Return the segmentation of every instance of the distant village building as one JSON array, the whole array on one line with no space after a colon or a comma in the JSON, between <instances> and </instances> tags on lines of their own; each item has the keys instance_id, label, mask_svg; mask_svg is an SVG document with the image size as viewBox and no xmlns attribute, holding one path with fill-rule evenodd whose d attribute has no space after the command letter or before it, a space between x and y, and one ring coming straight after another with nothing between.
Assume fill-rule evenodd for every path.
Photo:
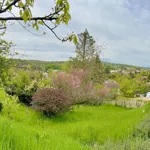
<instances>
[{"instance_id":1,"label":"distant village building","mask_svg":"<svg viewBox=\"0 0 150 150\"><path fill-rule=\"evenodd\" d=\"M131 73L128 71L121 71L123 72L121 73L126 75Z\"/></svg>"},{"instance_id":2,"label":"distant village building","mask_svg":"<svg viewBox=\"0 0 150 150\"><path fill-rule=\"evenodd\" d=\"M114 80L109 80L105 81L105 85L104 83L105 88L111 88L109 89L114 88L119 89L119 84Z\"/></svg>"},{"instance_id":3,"label":"distant village building","mask_svg":"<svg viewBox=\"0 0 150 150\"><path fill-rule=\"evenodd\" d=\"M149 91L146 95L147 98L150 98L150 93Z\"/></svg>"},{"instance_id":4,"label":"distant village building","mask_svg":"<svg viewBox=\"0 0 150 150\"><path fill-rule=\"evenodd\" d=\"M121 73L123 71L119 70L111 70L110 73Z\"/></svg>"},{"instance_id":5,"label":"distant village building","mask_svg":"<svg viewBox=\"0 0 150 150\"><path fill-rule=\"evenodd\" d=\"M46 78L50 77L48 75L48 73L44 72L43 72L42 75Z\"/></svg>"}]
</instances>

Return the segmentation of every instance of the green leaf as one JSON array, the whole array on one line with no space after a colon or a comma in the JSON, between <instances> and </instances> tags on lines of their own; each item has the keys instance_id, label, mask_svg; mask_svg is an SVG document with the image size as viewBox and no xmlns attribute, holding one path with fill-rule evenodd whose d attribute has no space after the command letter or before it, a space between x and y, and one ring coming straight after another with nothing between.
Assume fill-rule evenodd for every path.
<instances>
[{"instance_id":1,"label":"green leaf","mask_svg":"<svg viewBox=\"0 0 150 150\"><path fill-rule=\"evenodd\" d=\"M5 5L8 6L11 4L7 1Z\"/></svg>"},{"instance_id":2,"label":"green leaf","mask_svg":"<svg viewBox=\"0 0 150 150\"><path fill-rule=\"evenodd\" d=\"M29 18L32 18L32 13L29 7L28 10L28 14Z\"/></svg>"},{"instance_id":3,"label":"green leaf","mask_svg":"<svg viewBox=\"0 0 150 150\"><path fill-rule=\"evenodd\" d=\"M62 2L62 0L57 0L56 5L57 6L59 6Z\"/></svg>"},{"instance_id":4,"label":"green leaf","mask_svg":"<svg viewBox=\"0 0 150 150\"><path fill-rule=\"evenodd\" d=\"M28 19L28 15L27 11L24 11L23 15L23 19L25 23L26 23Z\"/></svg>"},{"instance_id":5,"label":"green leaf","mask_svg":"<svg viewBox=\"0 0 150 150\"><path fill-rule=\"evenodd\" d=\"M64 7L64 14L67 14L68 12L68 11L67 7Z\"/></svg>"},{"instance_id":6,"label":"green leaf","mask_svg":"<svg viewBox=\"0 0 150 150\"><path fill-rule=\"evenodd\" d=\"M39 28L38 25L36 25L36 29L38 32Z\"/></svg>"},{"instance_id":7,"label":"green leaf","mask_svg":"<svg viewBox=\"0 0 150 150\"><path fill-rule=\"evenodd\" d=\"M65 5L67 8L69 12L70 6L68 2L68 0L64 0L66 5Z\"/></svg>"},{"instance_id":8,"label":"green leaf","mask_svg":"<svg viewBox=\"0 0 150 150\"><path fill-rule=\"evenodd\" d=\"M38 24L43 25L43 23L40 19L38 22Z\"/></svg>"},{"instance_id":9,"label":"green leaf","mask_svg":"<svg viewBox=\"0 0 150 150\"><path fill-rule=\"evenodd\" d=\"M36 23L33 23L32 25L33 29L36 25Z\"/></svg>"},{"instance_id":10,"label":"green leaf","mask_svg":"<svg viewBox=\"0 0 150 150\"><path fill-rule=\"evenodd\" d=\"M56 19L56 23L55 21L56 24L60 24L60 18Z\"/></svg>"},{"instance_id":11,"label":"green leaf","mask_svg":"<svg viewBox=\"0 0 150 150\"><path fill-rule=\"evenodd\" d=\"M26 3L32 7L33 7L34 1L35 0L26 0Z\"/></svg>"},{"instance_id":12,"label":"green leaf","mask_svg":"<svg viewBox=\"0 0 150 150\"><path fill-rule=\"evenodd\" d=\"M76 45L78 41L77 38L77 36L75 34L73 38L73 43Z\"/></svg>"},{"instance_id":13,"label":"green leaf","mask_svg":"<svg viewBox=\"0 0 150 150\"><path fill-rule=\"evenodd\" d=\"M67 16L69 20L71 20L71 16L68 12Z\"/></svg>"},{"instance_id":14,"label":"green leaf","mask_svg":"<svg viewBox=\"0 0 150 150\"><path fill-rule=\"evenodd\" d=\"M19 12L19 13L22 18L22 14L23 14L21 9Z\"/></svg>"},{"instance_id":15,"label":"green leaf","mask_svg":"<svg viewBox=\"0 0 150 150\"><path fill-rule=\"evenodd\" d=\"M64 21L67 26L69 22L68 18L65 18Z\"/></svg>"},{"instance_id":16,"label":"green leaf","mask_svg":"<svg viewBox=\"0 0 150 150\"><path fill-rule=\"evenodd\" d=\"M9 9L10 12L12 9L12 5Z\"/></svg>"},{"instance_id":17,"label":"green leaf","mask_svg":"<svg viewBox=\"0 0 150 150\"><path fill-rule=\"evenodd\" d=\"M20 0L18 4L19 8L23 8L24 6L24 5Z\"/></svg>"}]
</instances>

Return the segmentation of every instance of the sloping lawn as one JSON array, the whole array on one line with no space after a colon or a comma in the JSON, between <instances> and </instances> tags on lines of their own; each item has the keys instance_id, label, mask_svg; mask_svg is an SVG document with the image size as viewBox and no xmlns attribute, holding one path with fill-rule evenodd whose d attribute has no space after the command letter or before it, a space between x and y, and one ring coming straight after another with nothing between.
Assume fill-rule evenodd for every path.
<instances>
[{"instance_id":1,"label":"sloping lawn","mask_svg":"<svg viewBox=\"0 0 150 150\"><path fill-rule=\"evenodd\" d=\"M56 150L81 150L92 149L93 144L103 144L106 140L110 139L113 141L124 138L129 135L135 125L140 122L143 117L144 117L143 108L133 109L129 109L108 105L104 105L95 107L85 106L74 107L71 111L63 115L50 119L45 117L38 112L32 110L32 109L22 105L20 105L18 112L13 114L13 119L10 119L5 116L5 114L1 113L0 118L0 150ZM0 92L0 98L3 94L3 92Z\"/></svg>"}]
</instances>

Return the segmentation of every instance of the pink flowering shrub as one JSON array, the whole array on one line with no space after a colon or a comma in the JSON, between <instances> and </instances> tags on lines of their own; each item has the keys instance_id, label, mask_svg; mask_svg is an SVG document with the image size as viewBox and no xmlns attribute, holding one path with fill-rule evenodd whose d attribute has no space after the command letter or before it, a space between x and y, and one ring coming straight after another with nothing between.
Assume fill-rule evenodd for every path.
<instances>
[{"instance_id":1,"label":"pink flowering shrub","mask_svg":"<svg viewBox=\"0 0 150 150\"><path fill-rule=\"evenodd\" d=\"M85 80L88 75L88 71L84 69L71 69L70 72L73 76L77 77L81 80L83 80L81 81Z\"/></svg>"},{"instance_id":2,"label":"pink flowering shrub","mask_svg":"<svg viewBox=\"0 0 150 150\"><path fill-rule=\"evenodd\" d=\"M58 88L61 89L71 88L74 89L79 88L81 84L81 80L77 77L70 74L68 74L64 72L60 72L54 75L53 76L53 86Z\"/></svg>"},{"instance_id":3,"label":"pink flowering shrub","mask_svg":"<svg viewBox=\"0 0 150 150\"><path fill-rule=\"evenodd\" d=\"M95 100L97 99L97 95L96 90L93 85L92 81L88 81L88 72L87 70L79 69L72 69L71 68L70 73L60 72L53 74L53 87L56 88L61 89L68 93L71 96L74 103L75 104L88 103L92 100L94 99Z\"/></svg>"},{"instance_id":4,"label":"pink flowering shrub","mask_svg":"<svg viewBox=\"0 0 150 150\"><path fill-rule=\"evenodd\" d=\"M114 99L112 100L116 99L117 95L117 91L111 88L105 87L99 91L99 96L104 100L109 99L107 100L111 100Z\"/></svg>"},{"instance_id":5,"label":"pink flowering shrub","mask_svg":"<svg viewBox=\"0 0 150 150\"><path fill-rule=\"evenodd\" d=\"M110 94L110 88L107 88L105 87L99 91L100 96L103 98Z\"/></svg>"}]
</instances>

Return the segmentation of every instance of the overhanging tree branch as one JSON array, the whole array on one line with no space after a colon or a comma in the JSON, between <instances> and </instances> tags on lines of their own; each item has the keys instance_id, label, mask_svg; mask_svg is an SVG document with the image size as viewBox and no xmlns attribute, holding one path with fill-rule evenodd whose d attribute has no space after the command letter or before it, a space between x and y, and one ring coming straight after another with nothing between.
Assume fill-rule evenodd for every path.
<instances>
[{"instance_id":1,"label":"overhanging tree branch","mask_svg":"<svg viewBox=\"0 0 150 150\"><path fill-rule=\"evenodd\" d=\"M30 24L31 22L33 29L34 27L37 31L39 30L39 26L43 25L49 29L56 37L58 39L63 42L68 40L70 41L74 41L72 42L77 43L77 39L75 34L73 33L67 37L63 38L61 38L56 34L54 30L61 24L65 24L68 25L68 23L71 19L71 16L69 12L70 8L68 0L53 0L55 1L55 5L52 9L47 15L43 16L32 16L32 9L31 9L34 5L34 0L3 0L0 5L0 15L4 15L2 16L0 16L0 22L2 25L2 29L7 27L6 25L7 21L23 21L25 24L29 22ZM12 9L15 8L18 12L18 13L19 16L12 15L14 16L4 16L9 12L13 13L12 12ZM49 23L55 24L54 25L52 28ZM27 31L26 27L24 27ZM49 22L48 24L46 23Z\"/></svg>"},{"instance_id":2,"label":"overhanging tree branch","mask_svg":"<svg viewBox=\"0 0 150 150\"><path fill-rule=\"evenodd\" d=\"M0 27L0 30L6 29L6 27Z\"/></svg>"},{"instance_id":3,"label":"overhanging tree branch","mask_svg":"<svg viewBox=\"0 0 150 150\"><path fill-rule=\"evenodd\" d=\"M62 38L64 39L59 38L57 34L53 31L55 28L50 28L42 19L43 24L50 30L51 30L51 32L55 35L57 39L63 42L67 41L69 39L67 38Z\"/></svg>"},{"instance_id":4,"label":"overhanging tree branch","mask_svg":"<svg viewBox=\"0 0 150 150\"><path fill-rule=\"evenodd\" d=\"M3 13L7 11L8 9L9 11L9 8L16 4L16 3L20 1L21 0L15 0L11 3L5 8L1 10L0 9L0 13Z\"/></svg>"},{"instance_id":5,"label":"overhanging tree branch","mask_svg":"<svg viewBox=\"0 0 150 150\"><path fill-rule=\"evenodd\" d=\"M47 17L43 16L45 17L33 17L27 20L32 20L36 21L39 20L52 21L58 19L54 17ZM21 17L0 17L0 20L3 21L8 21L17 20L21 21L24 19Z\"/></svg>"}]
</instances>

